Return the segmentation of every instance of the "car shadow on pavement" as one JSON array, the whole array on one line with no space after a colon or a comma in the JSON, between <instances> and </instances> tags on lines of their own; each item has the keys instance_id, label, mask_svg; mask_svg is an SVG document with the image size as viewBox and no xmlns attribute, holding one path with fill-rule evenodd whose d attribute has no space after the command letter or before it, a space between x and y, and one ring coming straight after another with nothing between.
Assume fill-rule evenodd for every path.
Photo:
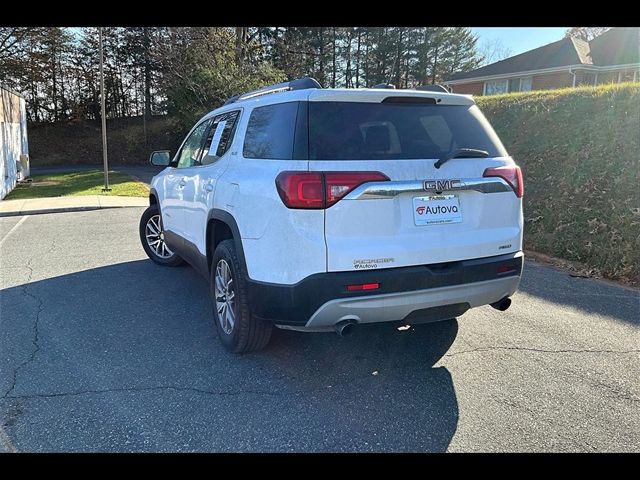
<instances>
[{"instance_id":1,"label":"car shadow on pavement","mask_svg":"<svg viewBox=\"0 0 640 480\"><path fill-rule=\"evenodd\" d=\"M595 314L638 325L640 324L640 293L636 290L601 281L570 276L568 272L560 271L550 266L525 260L525 272L519 287L519 291L542 299L546 301L571 307L591 314Z\"/></svg>"},{"instance_id":2,"label":"car shadow on pavement","mask_svg":"<svg viewBox=\"0 0 640 480\"><path fill-rule=\"evenodd\" d=\"M314 334L275 330L271 343L264 351L240 356L226 352L216 337L207 283L191 268L162 268L145 259L86 270L2 290L3 331L0 335L0 346L6 353L5 367L0 374L0 420L9 409L20 409L23 420L13 418L9 433L20 438L32 437L43 450L127 450L170 451L179 449L215 451L446 451L458 425L458 406L451 373L437 363L454 342L459 327L456 320L415 326L402 331L392 324L357 327L352 335L342 338L332 333ZM56 437L55 423L62 421L69 415L65 440ZM164 434L142 439L145 432L158 430ZM110 435L91 432L95 424ZM40 425L36 432L27 426L35 422ZM16 445L29 451L29 445Z\"/></svg>"}]
</instances>

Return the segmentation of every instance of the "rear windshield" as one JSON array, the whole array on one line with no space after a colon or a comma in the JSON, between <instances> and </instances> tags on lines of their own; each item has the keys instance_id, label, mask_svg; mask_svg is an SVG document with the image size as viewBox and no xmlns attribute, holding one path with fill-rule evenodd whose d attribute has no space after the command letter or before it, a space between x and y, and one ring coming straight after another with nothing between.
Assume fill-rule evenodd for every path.
<instances>
[{"instance_id":1,"label":"rear windshield","mask_svg":"<svg viewBox=\"0 0 640 480\"><path fill-rule=\"evenodd\" d=\"M504 146L476 105L443 105L337 102L309 102L309 160L435 159L461 148L485 149L491 157L507 156Z\"/></svg>"}]
</instances>

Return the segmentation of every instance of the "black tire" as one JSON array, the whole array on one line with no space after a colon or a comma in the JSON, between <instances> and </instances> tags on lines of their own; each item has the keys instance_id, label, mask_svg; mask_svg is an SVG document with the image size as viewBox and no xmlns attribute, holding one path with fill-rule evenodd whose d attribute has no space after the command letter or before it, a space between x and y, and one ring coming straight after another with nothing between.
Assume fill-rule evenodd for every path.
<instances>
[{"instance_id":1,"label":"black tire","mask_svg":"<svg viewBox=\"0 0 640 480\"><path fill-rule=\"evenodd\" d=\"M151 219L156 217L154 225L158 225L163 240L164 236L159 207L155 204L148 207L143 214L140 221L139 230L140 239L144 250L150 259L156 263L164 266L175 267L183 264L184 262L182 258L178 256L175 252L171 252L171 255L163 257L154 251L147 239L147 227Z\"/></svg>"},{"instance_id":2,"label":"black tire","mask_svg":"<svg viewBox=\"0 0 640 480\"><path fill-rule=\"evenodd\" d=\"M251 309L248 300L246 278L238 258L233 240L223 240L217 247L214 253L211 267L210 288L213 303L214 319L219 338L226 349L234 353L244 353L261 350L268 344L273 329L273 325L252 315ZM231 282L225 286L231 288L226 290L220 297L216 297L216 278L218 267L224 268L223 260L230 272ZM225 308L230 309L234 316L233 325L230 329L230 322L225 320ZM226 296L230 291L233 295L233 304L226 303ZM221 279L225 275L218 274ZM224 308L218 305L227 305Z\"/></svg>"}]
</instances>

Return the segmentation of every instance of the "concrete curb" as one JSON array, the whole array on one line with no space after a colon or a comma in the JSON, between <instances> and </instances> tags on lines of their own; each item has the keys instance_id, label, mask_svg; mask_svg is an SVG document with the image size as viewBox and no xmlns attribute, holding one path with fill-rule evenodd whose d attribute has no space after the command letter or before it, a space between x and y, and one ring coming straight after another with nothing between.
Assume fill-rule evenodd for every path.
<instances>
[{"instance_id":1,"label":"concrete curb","mask_svg":"<svg viewBox=\"0 0 640 480\"><path fill-rule=\"evenodd\" d=\"M52 213L94 210L108 208L139 207L147 207L149 203L148 198L142 197L108 196L98 195L90 195L86 196L52 197L30 199L12 200L0 202L0 217Z\"/></svg>"},{"instance_id":2,"label":"concrete curb","mask_svg":"<svg viewBox=\"0 0 640 480\"><path fill-rule=\"evenodd\" d=\"M53 213L60 213L71 212L88 211L104 209L125 208L144 208L140 205L120 205L118 206L114 205L112 206L87 206L67 207L43 209L6 212L0 212L0 218L4 217L8 217L28 215L48 214Z\"/></svg>"}]
</instances>

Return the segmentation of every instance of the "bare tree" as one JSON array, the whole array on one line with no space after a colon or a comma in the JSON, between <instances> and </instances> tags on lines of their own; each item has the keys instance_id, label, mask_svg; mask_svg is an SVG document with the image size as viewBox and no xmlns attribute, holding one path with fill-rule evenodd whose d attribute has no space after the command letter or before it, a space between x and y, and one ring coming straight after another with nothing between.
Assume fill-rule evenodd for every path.
<instances>
[{"instance_id":1,"label":"bare tree","mask_svg":"<svg viewBox=\"0 0 640 480\"><path fill-rule=\"evenodd\" d=\"M500 38L485 39L480 45L478 49L480 54L483 57L481 65L487 65L502 60L511 56L512 54L512 50L504 44Z\"/></svg>"},{"instance_id":2,"label":"bare tree","mask_svg":"<svg viewBox=\"0 0 640 480\"><path fill-rule=\"evenodd\" d=\"M565 32L565 37L572 37L581 39L586 41L590 41L595 38L599 36L611 28L612 27L572 27Z\"/></svg>"},{"instance_id":3,"label":"bare tree","mask_svg":"<svg viewBox=\"0 0 640 480\"><path fill-rule=\"evenodd\" d=\"M9 56L16 53L19 47L21 41L29 31L34 29L27 27L0 27L0 58Z\"/></svg>"}]
</instances>

